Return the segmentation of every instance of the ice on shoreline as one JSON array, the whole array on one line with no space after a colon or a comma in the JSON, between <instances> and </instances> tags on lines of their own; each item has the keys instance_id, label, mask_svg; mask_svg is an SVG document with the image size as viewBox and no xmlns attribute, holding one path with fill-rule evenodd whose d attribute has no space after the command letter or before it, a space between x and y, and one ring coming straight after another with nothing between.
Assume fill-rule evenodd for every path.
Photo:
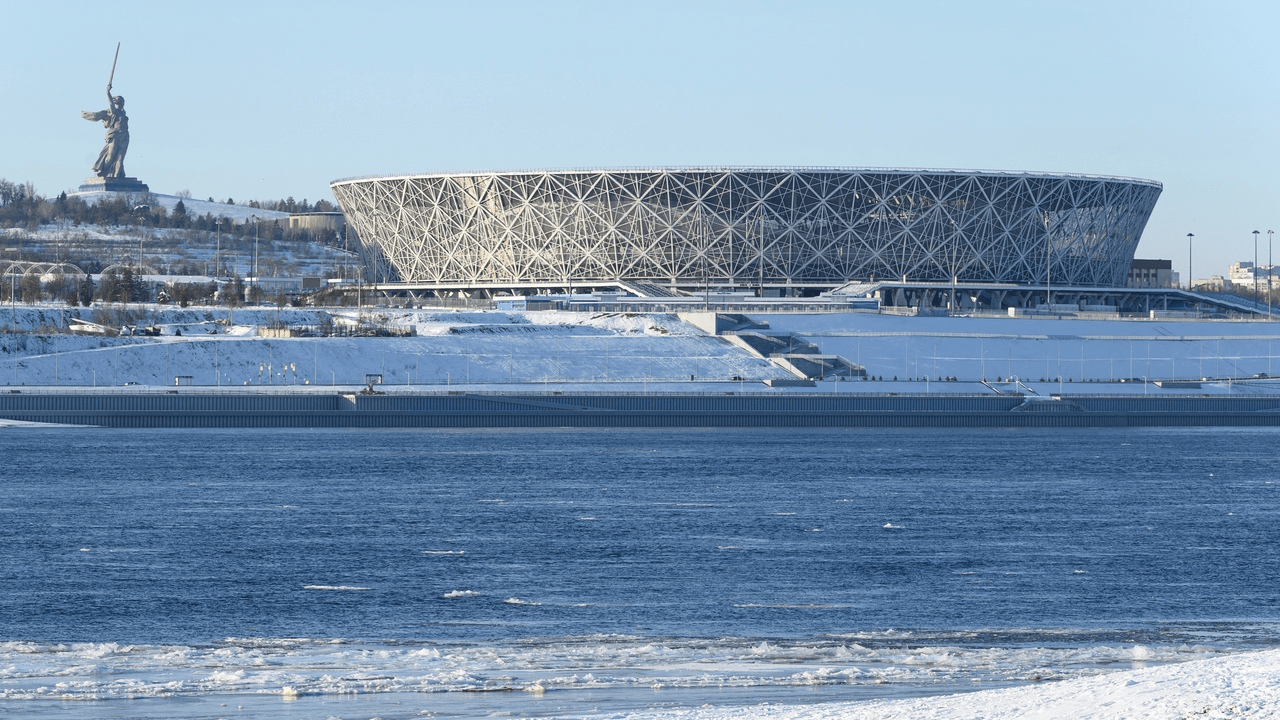
<instances>
[{"instance_id":1,"label":"ice on shoreline","mask_svg":"<svg viewBox=\"0 0 1280 720\"><path fill-rule=\"evenodd\" d=\"M1268 650L1036 685L912 699L829 703L810 705L760 705L752 707L705 707L653 712L617 713L601 717L619 720L716 720L732 718L765 718L783 720L873 719L954 720L995 720L1011 718L1118 720L1124 718L1248 717L1253 718L1280 717L1280 650Z\"/></svg>"}]
</instances>

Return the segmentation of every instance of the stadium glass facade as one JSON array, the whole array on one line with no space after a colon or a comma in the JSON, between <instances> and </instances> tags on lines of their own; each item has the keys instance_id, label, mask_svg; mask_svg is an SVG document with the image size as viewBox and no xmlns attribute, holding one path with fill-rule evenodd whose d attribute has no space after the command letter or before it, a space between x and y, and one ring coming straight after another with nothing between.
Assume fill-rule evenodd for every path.
<instances>
[{"instance_id":1,"label":"stadium glass facade","mask_svg":"<svg viewBox=\"0 0 1280 720\"><path fill-rule=\"evenodd\" d=\"M662 168L436 174L339 180L331 187L360 243L374 281L450 287L511 287L622 281L685 289L708 287L834 287L850 282L881 281L1041 284L1048 278L1054 286L1123 287L1139 238L1163 186L1154 181L1068 174L837 168Z\"/></svg>"}]
</instances>

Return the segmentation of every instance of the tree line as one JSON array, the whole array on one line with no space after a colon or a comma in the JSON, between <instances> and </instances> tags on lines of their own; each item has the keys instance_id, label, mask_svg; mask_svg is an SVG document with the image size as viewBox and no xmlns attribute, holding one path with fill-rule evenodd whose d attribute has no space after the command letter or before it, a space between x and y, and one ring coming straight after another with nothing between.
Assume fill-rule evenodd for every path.
<instances>
[{"instance_id":1,"label":"tree line","mask_svg":"<svg viewBox=\"0 0 1280 720\"><path fill-rule=\"evenodd\" d=\"M11 285L3 290L15 300L24 303L35 303L47 300L64 302L70 306L90 306L96 301L102 303L126 303L149 302L153 299L147 282L130 267L115 267L100 276L97 284L89 274L79 278L70 275L54 274L42 280L41 276L33 273L20 276L9 276L6 281ZM238 274L233 274L221 288L215 283L174 283L161 290L154 299L161 302L172 302L182 307L194 304L218 304L234 307L240 306L247 296L250 301L261 301L266 296L257 285L248 286Z\"/></svg>"},{"instance_id":2,"label":"tree line","mask_svg":"<svg viewBox=\"0 0 1280 720\"><path fill-rule=\"evenodd\" d=\"M104 226L141 226L202 230L211 232L220 227L222 232L234 235L253 233L253 226L246 220L237 224L210 212L201 215L188 211L185 201L179 200L172 212L152 201L148 194L116 194L99 198L93 203L62 193L52 200L38 194L31 183L16 183L0 178L0 227L24 227L31 230L50 223L65 222L78 226L84 224ZM250 208L287 212L333 212L337 209L325 199L311 204L305 199L299 202L290 197L284 200L253 201L248 204ZM276 221L259 221L272 224L271 233L282 237L289 232ZM229 197L225 204L234 205L234 201Z\"/></svg>"}]
</instances>

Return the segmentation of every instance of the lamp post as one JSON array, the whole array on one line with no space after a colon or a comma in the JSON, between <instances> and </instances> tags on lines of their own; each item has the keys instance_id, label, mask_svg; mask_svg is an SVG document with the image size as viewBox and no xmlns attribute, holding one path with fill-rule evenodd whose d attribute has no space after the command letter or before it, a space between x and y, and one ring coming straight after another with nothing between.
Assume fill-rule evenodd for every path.
<instances>
[{"instance_id":1,"label":"lamp post","mask_svg":"<svg viewBox=\"0 0 1280 720\"><path fill-rule=\"evenodd\" d=\"M1273 269L1274 267L1272 257L1272 241L1273 231L1268 229L1268 291L1267 295L1268 313L1268 319L1272 317L1271 300L1271 292Z\"/></svg>"},{"instance_id":2,"label":"lamp post","mask_svg":"<svg viewBox=\"0 0 1280 720\"><path fill-rule=\"evenodd\" d=\"M219 218L213 222L217 229L217 239L215 253L215 266L214 271L215 285L217 279L220 275L220 241L222 220Z\"/></svg>"},{"instance_id":3,"label":"lamp post","mask_svg":"<svg viewBox=\"0 0 1280 720\"><path fill-rule=\"evenodd\" d=\"M135 206L134 211L138 216L143 225L144 233L139 235L139 251L137 263L137 275L142 275L142 261L143 239L149 218L151 207L148 205Z\"/></svg>"},{"instance_id":4,"label":"lamp post","mask_svg":"<svg viewBox=\"0 0 1280 720\"><path fill-rule=\"evenodd\" d=\"M137 270L134 277L134 287L139 288L144 287L142 279L143 273L142 255L143 249L143 240L149 227L149 222L151 218L151 205L138 205L133 210L138 214L143 225L143 231L139 236L139 249L137 263ZM133 292L133 288L129 288L127 292L131 297ZM139 302L144 302L145 298L140 297Z\"/></svg>"},{"instance_id":5,"label":"lamp post","mask_svg":"<svg viewBox=\"0 0 1280 720\"><path fill-rule=\"evenodd\" d=\"M250 219L255 225L254 267L254 284L256 300L260 301L261 297L258 258L259 226L256 215L251 215Z\"/></svg>"},{"instance_id":6,"label":"lamp post","mask_svg":"<svg viewBox=\"0 0 1280 720\"><path fill-rule=\"evenodd\" d=\"M1044 214L1044 220L1046 231L1046 304L1051 306L1051 255L1052 249L1051 244L1050 221L1047 210Z\"/></svg>"},{"instance_id":7,"label":"lamp post","mask_svg":"<svg viewBox=\"0 0 1280 720\"><path fill-rule=\"evenodd\" d=\"M1251 232L1254 236L1254 242L1255 246L1254 251L1254 256L1253 271L1255 295L1255 302L1259 301L1258 278L1258 263L1257 246L1259 231L1255 230Z\"/></svg>"},{"instance_id":8,"label":"lamp post","mask_svg":"<svg viewBox=\"0 0 1280 720\"><path fill-rule=\"evenodd\" d=\"M1192 248L1192 240L1194 237L1194 233L1187 233L1188 243L1188 291L1194 291L1193 277Z\"/></svg>"}]
</instances>

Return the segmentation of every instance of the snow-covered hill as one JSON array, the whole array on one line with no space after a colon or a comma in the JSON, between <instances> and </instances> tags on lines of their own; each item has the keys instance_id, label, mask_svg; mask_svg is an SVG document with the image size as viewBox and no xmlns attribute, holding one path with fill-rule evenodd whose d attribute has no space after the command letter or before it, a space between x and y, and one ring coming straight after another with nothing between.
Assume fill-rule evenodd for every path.
<instances>
[{"instance_id":1,"label":"snow-covered hill","mask_svg":"<svg viewBox=\"0 0 1280 720\"><path fill-rule=\"evenodd\" d=\"M229 205L223 202L214 202L193 198L182 198L174 195L152 192L149 199L153 204L165 207L170 213L180 200L190 215L201 216L209 214L215 217L224 217L240 223L255 216L261 220L269 220L287 218L290 213L253 208L237 204ZM116 196L120 193L90 192L69 193L69 196L77 197L91 204L99 198Z\"/></svg>"}]
</instances>

